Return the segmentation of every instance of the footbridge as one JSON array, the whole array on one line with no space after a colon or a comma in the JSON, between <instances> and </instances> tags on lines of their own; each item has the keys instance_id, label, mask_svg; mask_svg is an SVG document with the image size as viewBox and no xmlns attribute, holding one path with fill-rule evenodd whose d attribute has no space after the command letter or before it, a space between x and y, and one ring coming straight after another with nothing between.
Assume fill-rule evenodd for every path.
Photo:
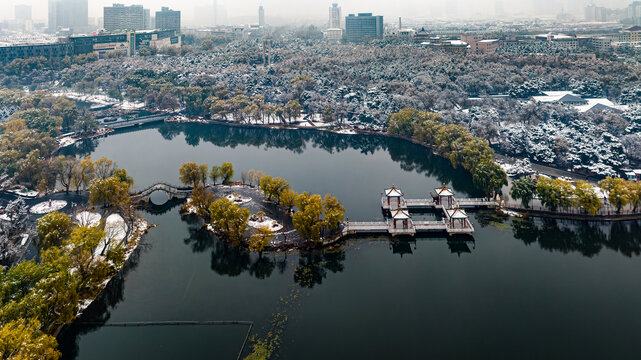
<instances>
[{"instance_id":1,"label":"footbridge","mask_svg":"<svg viewBox=\"0 0 641 360\"><path fill-rule=\"evenodd\" d=\"M191 193L193 189L192 187L181 187L168 184L164 183L157 183L146 188L138 192L130 194L132 200L137 201L149 201L150 196L154 193L159 191L167 194L170 200L177 198L187 198Z\"/></svg>"},{"instance_id":2,"label":"footbridge","mask_svg":"<svg viewBox=\"0 0 641 360\"><path fill-rule=\"evenodd\" d=\"M131 119L124 119L112 122L107 122L103 123L104 126L109 128L116 129L120 129L137 126L141 126L147 124L159 122L163 122L171 116L167 114L155 114L153 115L143 116Z\"/></svg>"}]
</instances>

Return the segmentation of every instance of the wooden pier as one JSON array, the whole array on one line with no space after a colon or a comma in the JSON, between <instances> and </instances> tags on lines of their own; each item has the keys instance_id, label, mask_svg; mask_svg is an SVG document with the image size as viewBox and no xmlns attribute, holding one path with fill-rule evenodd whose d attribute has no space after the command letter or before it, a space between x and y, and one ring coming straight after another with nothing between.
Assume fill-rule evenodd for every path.
<instances>
[{"instance_id":1,"label":"wooden pier","mask_svg":"<svg viewBox=\"0 0 641 360\"><path fill-rule=\"evenodd\" d=\"M347 221L344 225L343 236L356 234L385 233L395 236L400 235L414 236L418 233L433 232L442 232L451 235L470 235L474 233L474 227L464 209L485 208L491 208L500 205L495 201L481 198L463 199L457 200L452 191L444 186L435 190L436 194L431 193L431 198L421 199L406 199L400 189L393 186L381 193L381 206L387 219L379 222L359 222ZM440 210L444 216L441 221L415 221L411 219L411 211L425 211L428 210Z\"/></svg>"},{"instance_id":2,"label":"wooden pier","mask_svg":"<svg viewBox=\"0 0 641 360\"><path fill-rule=\"evenodd\" d=\"M499 206L498 202L490 199L478 198L471 198L457 199L453 198L453 202L460 208L469 209L494 208ZM400 202L400 208L411 210L432 210L437 208L438 206L434 199L406 199L401 197ZM398 208L398 205L390 204L387 203L387 198L385 194L381 194L381 199L382 209L386 211L394 210Z\"/></svg>"},{"instance_id":3,"label":"wooden pier","mask_svg":"<svg viewBox=\"0 0 641 360\"><path fill-rule=\"evenodd\" d=\"M410 236L414 236L418 233L446 233L449 235L471 235L474 231L474 227L469 221L467 226L449 226L449 223L444 219L440 221L410 221L408 227L394 227L392 221L366 222L361 222L349 221L345 222L342 232L343 236L359 234L390 234L394 236L405 235Z\"/></svg>"}]
</instances>

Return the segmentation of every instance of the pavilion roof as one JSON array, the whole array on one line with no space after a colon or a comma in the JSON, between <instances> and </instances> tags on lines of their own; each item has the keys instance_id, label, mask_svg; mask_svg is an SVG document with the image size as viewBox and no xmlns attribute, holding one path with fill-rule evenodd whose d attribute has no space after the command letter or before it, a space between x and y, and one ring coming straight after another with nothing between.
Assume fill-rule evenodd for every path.
<instances>
[{"instance_id":1,"label":"pavilion roof","mask_svg":"<svg viewBox=\"0 0 641 360\"><path fill-rule=\"evenodd\" d=\"M399 197L403 196L402 190L395 188L394 184L391 188L385 190L385 195L388 197Z\"/></svg>"},{"instance_id":2,"label":"pavilion roof","mask_svg":"<svg viewBox=\"0 0 641 360\"><path fill-rule=\"evenodd\" d=\"M447 211L450 218L455 219L468 219L468 216L465 211L459 208L454 208L456 209L448 209Z\"/></svg>"},{"instance_id":3,"label":"pavilion roof","mask_svg":"<svg viewBox=\"0 0 641 360\"><path fill-rule=\"evenodd\" d=\"M393 210L391 214L393 219L398 220L403 220L411 218L410 217L410 215L406 210L400 209L396 210Z\"/></svg>"},{"instance_id":4,"label":"pavilion roof","mask_svg":"<svg viewBox=\"0 0 641 360\"><path fill-rule=\"evenodd\" d=\"M453 192L449 189L445 187L441 187L443 188L436 188L435 191L439 196L454 196Z\"/></svg>"}]
</instances>

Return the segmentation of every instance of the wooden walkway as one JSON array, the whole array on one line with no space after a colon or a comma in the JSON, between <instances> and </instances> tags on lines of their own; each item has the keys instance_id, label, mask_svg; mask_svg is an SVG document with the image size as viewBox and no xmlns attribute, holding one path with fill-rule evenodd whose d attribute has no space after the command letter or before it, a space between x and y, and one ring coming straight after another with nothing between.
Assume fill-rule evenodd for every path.
<instances>
[{"instance_id":1,"label":"wooden walkway","mask_svg":"<svg viewBox=\"0 0 641 360\"><path fill-rule=\"evenodd\" d=\"M453 204L456 205L460 208L468 209L489 208L497 207L500 205L497 201L481 198L472 198L456 199L454 198ZM433 199L410 199L400 198L400 208L410 210L429 210L438 208L438 206ZM387 198L381 193L381 207L387 211L399 209L399 204L387 204Z\"/></svg>"},{"instance_id":2,"label":"wooden walkway","mask_svg":"<svg viewBox=\"0 0 641 360\"><path fill-rule=\"evenodd\" d=\"M439 203L438 198L416 199L406 199L400 190L393 187L381 195L381 206L386 216L392 216L400 210L407 211L440 210L444 216L441 221L414 221L410 218L405 225L402 221L394 227L394 221L390 219L379 222L346 222L343 231L344 235L363 233L388 233L392 235L413 235L423 232L444 232L450 235L470 235L474 233L474 226L469 220L466 213L461 209L473 209L498 207L499 203L493 200L481 198L474 198L456 199L449 189L442 188L450 192L451 200L446 203ZM385 194L394 191L394 195L389 197Z\"/></svg>"},{"instance_id":3,"label":"wooden walkway","mask_svg":"<svg viewBox=\"0 0 641 360\"><path fill-rule=\"evenodd\" d=\"M440 221L414 221L410 220L408 228L394 228L392 221L366 222L362 222L348 221L344 223L344 227L342 231L342 236L361 234L390 234L394 236L404 235L413 236L419 233L428 233L441 232L450 235L470 235L474 232L474 228L472 224L468 222L468 225L464 227L460 226L451 226L447 220L444 219Z\"/></svg>"}]
</instances>

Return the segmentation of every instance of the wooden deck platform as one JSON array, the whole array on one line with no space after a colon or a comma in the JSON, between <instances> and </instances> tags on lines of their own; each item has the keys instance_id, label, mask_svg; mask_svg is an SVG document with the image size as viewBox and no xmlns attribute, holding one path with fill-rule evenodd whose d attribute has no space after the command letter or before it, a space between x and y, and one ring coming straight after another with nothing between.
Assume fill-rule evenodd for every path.
<instances>
[{"instance_id":1,"label":"wooden deck platform","mask_svg":"<svg viewBox=\"0 0 641 360\"><path fill-rule=\"evenodd\" d=\"M392 203L388 205L386 197L381 193L381 205L383 210L388 211L395 210L399 208L410 210L426 210L439 208L439 206L435 203L433 199L409 199L401 198L400 205ZM500 205L497 201L481 198L465 198L463 199L454 199L453 204L459 206L457 207L467 209L490 208L497 207Z\"/></svg>"},{"instance_id":2,"label":"wooden deck platform","mask_svg":"<svg viewBox=\"0 0 641 360\"><path fill-rule=\"evenodd\" d=\"M393 236L404 235L414 236L416 233L435 232L442 232L451 235L471 235L474 231L473 225L468 222L467 226L450 226L447 220L444 219L440 221L410 221L409 228L394 228L392 221L368 222L357 222L351 221L345 222L343 230L343 236L358 234L369 234L386 233Z\"/></svg>"},{"instance_id":3,"label":"wooden deck platform","mask_svg":"<svg viewBox=\"0 0 641 360\"><path fill-rule=\"evenodd\" d=\"M441 192L438 197L422 199L406 199L401 191L393 186L381 194L381 206L387 216L393 216L398 209L406 211L439 210L443 213L443 219L439 221L415 221L409 220L409 224L403 228L393 227L393 221L389 219L385 222L347 222L344 231L348 233L388 233L394 235L413 235L419 232L444 232L450 235L459 234L473 234L474 226L469 220L466 213L461 209L490 208L499 206L498 202L489 199L477 198L456 199L450 189L442 188L443 192L447 190L448 202L439 203L437 199L443 196ZM393 191L394 195L386 196Z\"/></svg>"}]
</instances>

